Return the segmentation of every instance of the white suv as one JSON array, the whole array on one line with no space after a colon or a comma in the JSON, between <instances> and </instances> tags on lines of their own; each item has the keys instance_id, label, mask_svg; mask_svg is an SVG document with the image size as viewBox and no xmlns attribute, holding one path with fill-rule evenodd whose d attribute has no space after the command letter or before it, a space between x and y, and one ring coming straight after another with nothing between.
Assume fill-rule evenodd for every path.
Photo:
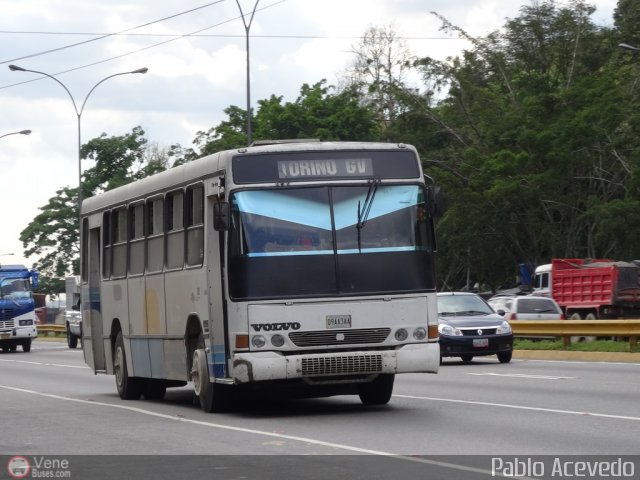
<instances>
[{"instance_id":1,"label":"white suv","mask_svg":"<svg viewBox=\"0 0 640 480\"><path fill-rule=\"evenodd\" d=\"M506 296L498 295L491 298L487 301L496 312L504 315L505 319L509 321L520 320L556 320L565 319L562 311L556 302L552 298L539 296Z\"/></svg>"}]
</instances>

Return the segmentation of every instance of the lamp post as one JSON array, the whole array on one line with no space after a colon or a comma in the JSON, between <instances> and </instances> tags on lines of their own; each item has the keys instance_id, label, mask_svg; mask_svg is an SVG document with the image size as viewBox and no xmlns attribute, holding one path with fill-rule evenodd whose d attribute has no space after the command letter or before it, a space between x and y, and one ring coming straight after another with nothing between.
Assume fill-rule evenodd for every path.
<instances>
[{"instance_id":1,"label":"lamp post","mask_svg":"<svg viewBox=\"0 0 640 480\"><path fill-rule=\"evenodd\" d=\"M81 164L81 117L88 99L94 90L102 83L111 78L118 76L130 74L147 73L148 69L146 67L131 71L118 73L107 76L95 84L90 90L84 99L84 100L79 110L77 104L73 96L67 86L54 76L40 71L26 69L16 65L9 65L9 70L14 71L29 72L43 75L52 79L64 88L72 102L77 118L77 134L78 172L78 214L80 217L80 210L82 202L82 196L81 177L82 173Z\"/></svg>"},{"instance_id":2,"label":"lamp post","mask_svg":"<svg viewBox=\"0 0 640 480\"><path fill-rule=\"evenodd\" d=\"M250 103L250 61L249 38L250 29L256 10L259 0L256 0L254 7L248 22L245 19L244 13L240 4L239 0L236 1L241 14L245 30L246 44L246 80L247 102L247 143L249 146L252 142L251 110Z\"/></svg>"},{"instance_id":3,"label":"lamp post","mask_svg":"<svg viewBox=\"0 0 640 480\"><path fill-rule=\"evenodd\" d=\"M620 43L618 46L618 47L634 51L640 51L640 48L635 47L631 45L624 43Z\"/></svg>"},{"instance_id":4,"label":"lamp post","mask_svg":"<svg viewBox=\"0 0 640 480\"><path fill-rule=\"evenodd\" d=\"M0 138L7 137L5 136L20 134L24 135L28 135L32 133L31 130L26 129L26 130L17 131L0 135Z\"/></svg>"}]
</instances>

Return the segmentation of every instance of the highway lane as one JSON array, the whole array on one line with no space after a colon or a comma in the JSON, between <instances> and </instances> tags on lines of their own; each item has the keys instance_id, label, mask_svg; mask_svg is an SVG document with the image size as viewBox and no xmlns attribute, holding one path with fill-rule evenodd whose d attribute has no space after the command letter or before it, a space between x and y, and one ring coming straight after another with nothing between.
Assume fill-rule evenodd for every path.
<instances>
[{"instance_id":1,"label":"highway lane","mask_svg":"<svg viewBox=\"0 0 640 480\"><path fill-rule=\"evenodd\" d=\"M327 455L598 455L638 455L637 433L640 422L638 364L615 364L571 362L515 361L505 366L492 359L478 359L468 366L453 360L445 361L438 375L404 375L396 377L394 396L388 407L364 408L356 397L336 397L325 399L268 401L254 396L227 414L206 414L193 404L191 388L170 389L164 401L123 401L117 396L113 376L94 375L83 363L81 350L68 350L64 344L36 341L31 353L0 353L0 400L5 432L0 439L0 452L20 454L110 454Z\"/></svg>"}]
</instances>

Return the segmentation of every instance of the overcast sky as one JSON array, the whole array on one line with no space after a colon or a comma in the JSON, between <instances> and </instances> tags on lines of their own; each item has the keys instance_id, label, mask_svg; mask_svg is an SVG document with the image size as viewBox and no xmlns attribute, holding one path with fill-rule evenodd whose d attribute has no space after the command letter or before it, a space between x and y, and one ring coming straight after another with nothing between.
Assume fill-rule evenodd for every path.
<instances>
[{"instance_id":1,"label":"overcast sky","mask_svg":"<svg viewBox=\"0 0 640 480\"><path fill-rule=\"evenodd\" d=\"M148 74L124 75L107 80L92 92L81 115L82 143L105 133L110 136L127 134L138 124L144 129L150 142L157 142L161 148L177 143L189 148L198 130L207 130L226 118L222 110L231 105L246 108L245 30L236 0L183 0L112 0L101 2L82 0L0 0L0 136L24 129L32 129L32 135L10 135L0 139L0 263L24 263L30 266L36 258L25 259L19 235L60 187L78 185L77 116L68 94L54 80L27 72L10 72L9 63L54 75L64 71L57 78L70 90L79 110L92 87L108 75L148 67ZM439 31L440 21L428 12L435 11L474 35L482 35L502 27L506 18L514 18L527 0L260 0L251 28L251 104L274 94L294 102L303 83L313 84L323 79L334 85L353 58L352 50L368 27L391 25L399 36L404 38L413 55L442 58L459 53L466 43ZM591 0L598 9L592 18L598 25L611 25L616 0ZM250 14L256 0L239 0L244 12Z\"/></svg>"}]
</instances>

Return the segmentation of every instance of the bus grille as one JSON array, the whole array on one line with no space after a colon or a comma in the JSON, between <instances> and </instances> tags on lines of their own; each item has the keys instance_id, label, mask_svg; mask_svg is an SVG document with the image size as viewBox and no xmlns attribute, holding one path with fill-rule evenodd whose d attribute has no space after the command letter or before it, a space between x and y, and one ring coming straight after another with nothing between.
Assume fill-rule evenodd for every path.
<instances>
[{"instance_id":1,"label":"bus grille","mask_svg":"<svg viewBox=\"0 0 640 480\"><path fill-rule=\"evenodd\" d=\"M305 332L294 332L288 334L290 339L297 347L305 347L328 346L358 344L375 344L384 342L391 332L390 328L379 328L375 329L336 330Z\"/></svg>"},{"instance_id":2,"label":"bus grille","mask_svg":"<svg viewBox=\"0 0 640 480\"><path fill-rule=\"evenodd\" d=\"M378 354L365 354L363 355L351 355L324 357L310 357L302 358L302 376L308 376L331 375L369 373L378 373L382 371L382 356Z\"/></svg>"},{"instance_id":3,"label":"bus grille","mask_svg":"<svg viewBox=\"0 0 640 480\"><path fill-rule=\"evenodd\" d=\"M0 328L8 329L10 328L14 328L15 324L15 320L11 317L13 316L13 312L10 310L6 310L7 313L5 314L5 310L0 310Z\"/></svg>"}]
</instances>

